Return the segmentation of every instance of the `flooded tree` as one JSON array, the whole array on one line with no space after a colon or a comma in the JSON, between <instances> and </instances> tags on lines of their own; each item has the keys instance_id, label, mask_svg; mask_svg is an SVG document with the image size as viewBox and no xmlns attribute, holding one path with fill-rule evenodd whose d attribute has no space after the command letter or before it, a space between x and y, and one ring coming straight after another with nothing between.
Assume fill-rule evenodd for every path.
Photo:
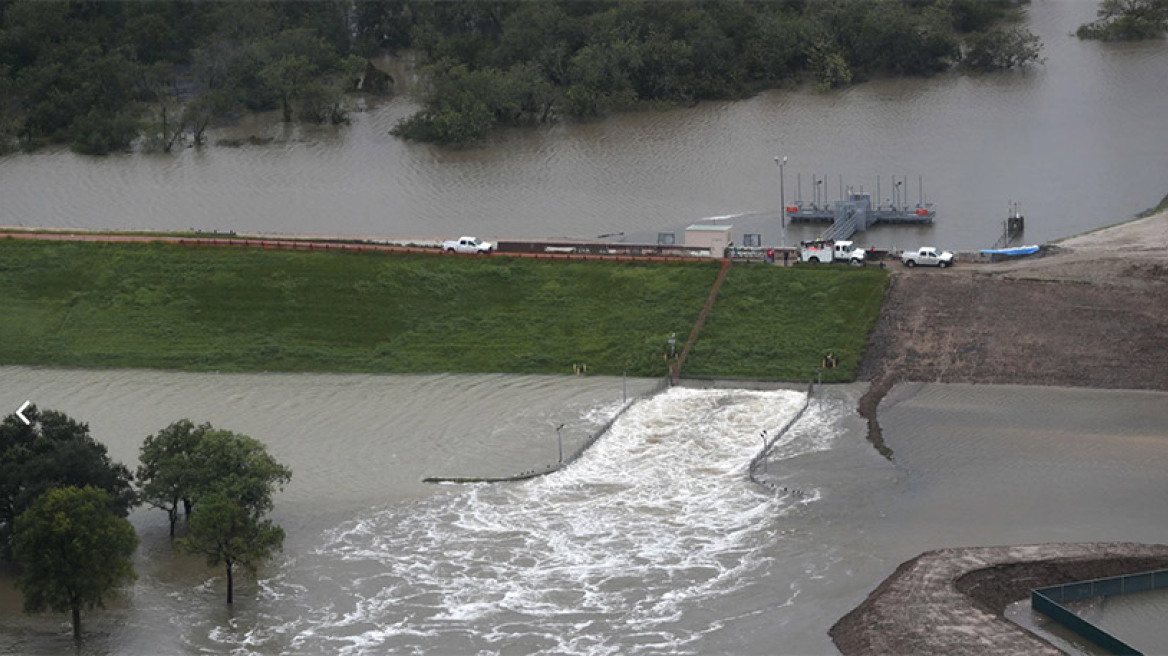
<instances>
[{"instance_id":1,"label":"flooded tree","mask_svg":"<svg viewBox=\"0 0 1168 656\"><path fill-rule=\"evenodd\" d=\"M14 558L21 568L17 584L23 594L23 611L30 613L49 611L71 613L74 639L81 639L81 611L104 607L104 600L117 588L136 579L131 560L139 539L129 521L119 516L115 500L105 491L91 486L52 489L42 495L16 519Z\"/></svg>"},{"instance_id":2,"label":"flooded tree","mask_svg":"<svg viewBox=\"0 0 1168 656\"><path fill-rule=\"evenodd\" d=\"M1168 31L1168 0L1102 0L1097 13L1097 20L1079 27L1075 34L1082 39L1096 39L1108 41L1135 40L1162 38Z\"/></svg>"},{"instance_id":3,"label":"flooded tree","mask_svg":"<svg viewBox=\"0 0 1168 656\"><path fill-rule=\"evenodd\" d=\"M291 471L273 458L262 443L250 437L223 430L210 430L205 432L193 450L191 459L197 481L192 489L193 507L188 536L177 541L180 548L189 553L204 556L209 566L224 566L227 580L227 603L233 603L234 575L237 566L241 566L254 575L261 564L283 548L284 531L264 517L273 507L273 495L291 480Z\"/></svg>"},{"instance_id":4,"label":"flooded tree","mask_svg":"<svg viewBox=\"0 0 1168 656\"><path fill-rule=\"evenodd\" d=\"M142 501L167 512L170 526L170 538L174 537L180 509L185 509L189 516L193 497L200 480L200 471L194 460L196 448L201 441L204 434L213 429L209 423L196 426L188 419L182 419L146 438L140 449L140 464L137 470L137 477Z\"/></svg>"},{"instance_id":5,"label":"flooded tree","mask_svg":"<svg viewBox=\"0 0 1168 656\"><path fill-rule=\"evenodd\" d=\"M126 517L136 502L136 495L130 483L131 475L126 467L111 460L105 447L90 436L88 425L75 421L63 413L51 410L39 410L33 405L23 412L27 424L14 414L6 416L0 424L0 557L10 557L16 518L29 508L37 498L54 488L70 486L92 486L105 491L111 497L111 506L118 517Z\"/></svg>"}]
</instances>

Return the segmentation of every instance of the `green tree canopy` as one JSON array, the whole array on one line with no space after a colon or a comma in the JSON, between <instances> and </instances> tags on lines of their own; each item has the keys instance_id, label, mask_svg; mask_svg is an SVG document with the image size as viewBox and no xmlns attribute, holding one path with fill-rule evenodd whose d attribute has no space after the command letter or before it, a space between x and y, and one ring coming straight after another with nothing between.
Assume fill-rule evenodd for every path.
<instances>
[{"instance_id":1,"label":"green tree canopy","mask_svg":"<svg viewBox=\"0 0 1168 656\"><path fill-rule=\"evenodd\" d=\"M964 65L974 70L987 71L1021 68L1033 63L1042 63L1041 53L1042 45L1037 36L1019 27L995 28L971 37L968 42L969 49L965 56Z\"/></svg>"},{"instance_id":2,"label":"green tree canopy","mask_svg":"<svg viewBox=\"0 0 1168 656\"><path fill-rule=\"evenodd\" d=\"M227 603L232 605L234 598L234 571L238 564L254 575L261 564L282 548L284 537L284 530L272 522L259 516L223 493L216 493L201 501L191 520L189 537L179 539L180 548L189 553L205 556L207 564L213 567L224 566L227 580Z\"/></svg>"},{"instance_id":3,"label":"green tree canopy","mask_svg":"<svg viewBox=\"0 0 1168 656\"><path fill-rule=\"evenodd\" d=\"M149 146L166 150L184 129L194 130L196 125L174 120L183 115L176 105L216 92L220 97L201 105L200 112L217 111L216 118L226 117L241 106L260 111L283 106L288 115L296 100L309 106L301 115L307 120L340 119L340 92L346 87L349 67L341 65L350 52L353 29L352 3L329 0L309 2L260 2L161 0L146 2L84 2L73 0L4 0L0 5L0 88L11 92L0 96L0 142L7 148L17 139L28 148L49 141L68 142L78 151L97 155L129 148L146 126Z\"/></svg>"},{"instance_id":4,"label":"green tree canopy","mask_svg":"<svg viewBox=\"0 0 1168 656\"><path fill-rule=\"evenodd\" d=\"M193 488L194 507L188 537L178 540L179 547L186 552L205 556L210 566L224 565L227 578L227 602L233 603L234 572L237 564L254 574L260 564L282 548L284 531L264 517L273 507L273 495L291 480L291 471L276 461L260 442L250 437L223 430L206 430L195 446L190 460L196 479Z\"/></svg>"},{"instance_id":5,"label":"green tree canopy","mask_svg":"<svg viewBox=\"0 0 1168 656\"><path fill-rule=\"evenodd\" d=\"M131 558L139 540L129 522L119 516L116 502L106 491L90 486L81 488L70 486L50 490L38 498L17 519L15 525L15 557L21 568L17 583L24 596L23 605L25 612L34 613L47 611L71 613L74 638L81 639L81 611L104 607L104 601L113 590L135 579Z\"/></svg>"},{"instance_id":6,"label":"green tree canopy","mask_svg":"<svg viewBox=\"0 0 1168 656\"><path fill-rule=\"evenodd\" d=\"M112 511L119 517L126 517L136 501L129 470L123 465L113 462L108 455L106 447L93 439L86 424L77 422L60 412L50 410L40 411L34 405L22 413L31 421L28 426L14 414L8 415L0 424L0 553L10 558L15 521L39 497L51 488L94 486L110 495Z\"/></svg>"},{"instance_id":7,"label":"green tree canopy","mask_svg":"<svg viewBox=\"0 0 1168 656\"><path fill-rule=\"evenodd\" d=\"M170 526L170 535L173 539L180 508L185 507L188 515L200 481L201 471L195 464L195 452L204 434L213 428L207 423L197 426L187 419L182 419L146 438L140 449L140 464L137 470L137 477L142 501L167 512Z\"/></svg>"},{"instance_id":8,"label":"green tree canopy","mask_svg":"<svg viewBox=\"0 0 1168 656\"><path fill-rule=\"evenodd\" d=\"M844 86L873 75L929 75L950 69L961 60L962 35L976 35L993 26L1016 2L1012 0L836 0L771 2L627 1L595 3L549 0L538 2L447 3L401 3L395 11L360 11L364 39L381 32L385 46L418 48L430 58L422 110L397 125L393 133L406 138L448 143L477 140L495 127L557 115L589 116L642 103L689 103L697 100L736 97L792 81L813 80L822 89ZM525 85L534 91L526 102L518 90Z\"/></svg>"},{"instance_id":9,"label":"green tree canopy","mask_svg":"<svg viewBox=\"0 0 1168 656\"><path fill-rule=\"evenodd\" d=\"M1168 30L1168 0L1102 0L1097 13L1097 20L1079 27L1076 33L1079 38L1112 41L1162 38Z\"/></svg>"}]
</instances>

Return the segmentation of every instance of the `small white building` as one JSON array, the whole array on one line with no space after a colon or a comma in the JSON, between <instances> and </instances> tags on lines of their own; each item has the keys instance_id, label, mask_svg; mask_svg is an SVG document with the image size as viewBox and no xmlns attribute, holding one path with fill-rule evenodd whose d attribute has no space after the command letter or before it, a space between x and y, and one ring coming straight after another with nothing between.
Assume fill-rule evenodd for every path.
<instances>
[{"instance_id":1,"label":"small white building","mask_svg":"<svg viewBox=\"0 0 1168 656\"><path fill-rule=\"evenodd\" d=\"M709 249L711 257L723 257L726 248L730 245L732 225L695 224L687 227L685 231L685 246L696 246Z\"/></svg>"}]
</instances>

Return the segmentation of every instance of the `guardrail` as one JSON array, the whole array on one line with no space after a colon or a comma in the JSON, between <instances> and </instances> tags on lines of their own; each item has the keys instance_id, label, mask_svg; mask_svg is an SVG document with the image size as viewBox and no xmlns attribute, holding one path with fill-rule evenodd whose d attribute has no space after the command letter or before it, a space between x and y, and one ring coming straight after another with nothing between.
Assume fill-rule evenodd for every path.
<instances>
[{"instance_id":1,"label":"guardrail","mask_svg":"<svg viewBox=\"0 0 1168 656\"><path fill-rule=\"evenodd\" d=\"M1031 591L1031 608L1044 614L1073 632L1114 654L1142 656L1141 652L1105 630L1086 620L1061 604L1094 598L1136 593L1168 588L1168 569L1149 572L1090 580L1035 589Z\"/></svg>"},{"instance_id":2,"label":"guardrail","mask_svg":"<svg viewBox=\"0 0 1168 656\"><path fill-rule=\"evenodd\" d=\"M805 401L801 409L772 436L768 436L764 430L763 446L759 453L750 461L748 468L748 477L751 482L770 489L774 489L771 485L757 477L758 466L763 465L765 470L766 459L775 443L784 436L789 429L804 415L809 406L812 399L816 382L812 380L808 384Z\"/></svg>"},{"instance_id":3,"label":"guardrail","mask_svg":"<svg viewBox=\"0 0 1168 656\"><path fill-rule=\"evenodd\" d=\"M430 483L492 483L521 481L550 474L565 468L584 454L602 436L609 431L614 423L638 400L653 396L672 386L672 381L667 376L650 390L646 392L627 400L618 411L596 430L591 433L588 437L579 447L560 462L508 476L496 477L466 477L436 476L424 477L421 482Z\"/></svg>"}]
</instances>

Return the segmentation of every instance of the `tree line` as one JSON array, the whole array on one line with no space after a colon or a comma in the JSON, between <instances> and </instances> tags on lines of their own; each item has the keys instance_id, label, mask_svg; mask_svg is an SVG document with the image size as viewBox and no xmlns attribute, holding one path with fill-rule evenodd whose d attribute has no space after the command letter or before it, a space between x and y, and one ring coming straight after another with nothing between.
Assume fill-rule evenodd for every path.
<instances>
[{"instance_id":1,"label":"tree line","mask_svg":"<svg viewBox=\"0 0 1168 656\"><path fill-rule=\"evenodd\" d=\"M1075 34L1082 39L1095 39L1107 41L1123 41L1162 38L1168 31L1168 0L1101 0L1095 21L1080 26Z\"/></svg>"},{"instance_id":2,"label":"tree line","mask_svg":"<svg viewBox=\"0 0 1168 656\"><path fill-rule=\"evenodd\" d=\"M68 143L80 153L101 154L128 149L139 138L147 150L168 151L181 141L202 144L207 127L215 121L226 121L245 112L280 109L285 121L343 122L347 115L344 92L353 87L367 61L356 54L350 22L354 4L337 0L316 0L312 2L155 0L148 2L107 2L88 0L0 0L0 151L15 147L34 148L47 143Z\"/></svg>"},{"instance_id":3,"label":"tree line","mask_svg":"<svg viewBox=\"0 0 1168 656\"><path fill-rule=\"evenodd\" d=\"M0 152L58 142L84 153L103 154L140 144L146 150L169 151L178 143L203 144L208 127L251 111L280 110L283 120L344 123L349 112L345 96L370 69L367 57L409 48L427 55L422 109L396 126L393 133L405 138L457 144L478 139L495 127L547 121L559 117L594 117L619 108L740 97L765 89L810 80L823 89L845 86L879 75L923 76L960 67L975 71L1002 70L1042 62L1038 37L1009 20L1026 0L543 0L385 0L289 2L274 0L153 0L149 2L100 2L92 0L0 0ZM1168 31L1168 0L1101 0L1098 20L1078 28L1079 37L1113 40L1161 37Z\"/></svg>"},{"instance_id":4,"label":"tree line","mask_svg":"<svg viewBox=\"0 0 1168 656\"><path fill-rule=\"evenodd\" d=\"M545 121L555 116L588 117L648 103L687 104L701 100L742 97L763 89L810 80L823 89L845 86L877 75L926 76L961 66L982 72L1017 67L1040 61L1041 44L1036 36L1006 20L1020 0L781 0L773 2L680 0L666 1L583 2L578 0L551 0L539 2L403 2L362 4L366 30L373 27L385 48L412 48L424 52L428 62L422 110L395 126L394 133L405 138L455 144L478 139L494 127Z\"/></svg>"},{"instance_id":5,"label":"tree line","mask_svg":"<svg viewBox=\"0 0 1168 656\"><path fill-rule=\"evenodd\" d=\"M585 117L644 103L689 103L704 99L736 97L809 77L824 89L846 85L876 74L929 75L961 64L984 70L1020 66L1038 60L1038 39L1017 26L1000 26L1001 18L1021 0L725 0L484 0L466 3L446 0L316 0L309 2L206 0L153 0L149 2L100 2L92 0L0 0L0 149L63 142L84 153L99 154L128 149L137 141L147 150L169 151L178 143L202 144L207 127L245 112L279 109L285 121L344 122L348 114L344 95L368 69L368 56L407 48L424 52L428 61L423 109L394 129L402 137L441 142L476 140L495 126L552 120L556 116Z\"/></svg>"},{"instance_id":6,"label":"tree line","mask_svg":"<svg viewBox=\"0 0 1168 656\"><path fill-rule=\"evenodd\" d=\"M70 612L75 639L81 638L81 611L100 608L111 594L136 578L130 559L138 544L138 536L126 517L140 503L167 511L171 538L181 552L205 557L208 566L225 568L228 604L234 601L234 574L239 567L251 573L283 547L284 531L265 516L273 509L273 495L291 480L291 471L271 457L262 443L248 436L183 419L144 439L136 473L110 459L105 446L90 437L88 426L59 412L31 407L24 412L28 425L12 413L0 423L0 557L15 564L25 612ZM176 526L185 518L186 534L176 539Z\"/></svg>"}]
</instances>

